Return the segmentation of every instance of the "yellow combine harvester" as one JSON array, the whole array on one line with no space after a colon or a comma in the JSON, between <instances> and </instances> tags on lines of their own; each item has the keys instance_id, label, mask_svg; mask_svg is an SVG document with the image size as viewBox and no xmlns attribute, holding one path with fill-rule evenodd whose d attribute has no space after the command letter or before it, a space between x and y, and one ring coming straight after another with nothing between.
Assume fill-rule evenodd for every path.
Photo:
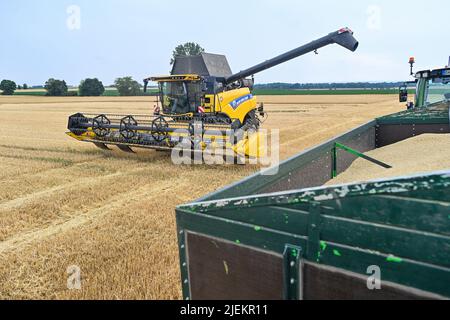
<instances>
[{"instance_id":1,"label":"yellow combine harvester","mask_svg":"<svg viewBox=\"0 0 450 320\"><path fill-rule=\"evenodd\" d=\"M159 104L152 116L121 115L91 115L80 113L69 116L68 135L80 141L90 142L103 149L109 149L108 145L115 145L125 152L133 152L132 148L144 148L162 150L169 150L186 145L193 150L200 150L220 148L230 150L237 155L257 158L265 155L263 136L257 133L265 114L263 105L258 105L256 99L252 94L254 80L252 75L313 51L317 53L317 49L335 43L354 52L358 48L358 43L350 29L343 28L326 36L241 72L232 75L226 56L204 53L198 56L177 57L170 75L145 79L145 90L150 80L159 84Z\"/></svg>"}]
</instances>

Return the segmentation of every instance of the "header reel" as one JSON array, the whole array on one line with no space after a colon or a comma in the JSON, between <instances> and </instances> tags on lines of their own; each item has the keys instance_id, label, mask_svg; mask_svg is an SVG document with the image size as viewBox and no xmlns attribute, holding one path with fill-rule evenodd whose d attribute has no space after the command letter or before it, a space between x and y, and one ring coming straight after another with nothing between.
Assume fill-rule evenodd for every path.
<instances>
[{"instance_id":1,"label":"header reel","mask_svg":"<svg viewBox=\"0 0 450 320\"><path fill-rule=\"evenodd\" d=\"M129 115L125 116L101 114L97 116L93 116L86 114L77 113L69 117L69 135L80 141L91 142L103 149L109 144L118 146L121 150L125 149L138 148L162 150L169 150L186 141L190 141L193 147L198 147L200 143L204 149L213 143L218 145L231 147L241 140L247 138L245 135L237 134L238 130L233 130L231 125L227 122L219 121L215 124L210 117L208 122L201 118L192 117L192 118L185 117L161 115L157 116L137 116Z\"/></svg>"}]
</instances>

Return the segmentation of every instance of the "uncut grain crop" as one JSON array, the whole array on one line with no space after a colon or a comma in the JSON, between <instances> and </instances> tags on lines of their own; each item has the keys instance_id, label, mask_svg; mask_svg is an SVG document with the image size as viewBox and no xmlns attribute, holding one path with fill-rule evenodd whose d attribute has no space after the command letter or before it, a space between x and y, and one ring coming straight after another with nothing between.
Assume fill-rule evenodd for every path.
<instances>
[{"instance_id":1,"label":"uncut grain crop","mask_svg":"<svg viewBox=\"0 0 450 320\"><path fill-rule=\"evenodd\" d=\"M188 202L251 174L259 169L255 166L175 166L166 152L140 151L134 156L117 151L107 152L71 139L65 135L68 116L77 112L127 114L149 114L155 103L152 97L105 97L95 98L65 97L61 98L22 96L0 97L0 298L9 299L181 299L174 209L177 205ZM270 115L263 127L269 129L280 129L280 155L283 159L379 116L399 111L403 108L393 95L354 95L350 96L265 96L259 98ZM67 290L67 268L71 266L80 266L82 281L81 290Z\"/></svg>"}]
</instances>

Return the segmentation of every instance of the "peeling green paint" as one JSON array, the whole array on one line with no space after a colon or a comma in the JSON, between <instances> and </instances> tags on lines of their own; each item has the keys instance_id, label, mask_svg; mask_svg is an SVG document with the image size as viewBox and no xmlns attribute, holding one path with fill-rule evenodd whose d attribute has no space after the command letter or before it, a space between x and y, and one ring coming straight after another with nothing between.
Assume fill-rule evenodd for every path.
<instances>
[{"instance_id":1,"label":"peeling green paint","mask_svg":"<svg viewBox=\"0 0 450 320\"><path fill-rule=\"evenodd\" d=\"M400 258L393 255L389 255L386 260L386 261L390 262L401 263L403 260Z\"/></svg>"},{"instance_id":2,"label":"peeling green paint","mask_svg":"<svg viewBox=\"0 0 450 320\"><path fill-rule=\"evenodd\" d=\"M327 243L324 241L320 241L320 246L322 251L325 251L327 248Z\"/></svg>"},{"instance_id":3,"label":"peeling green paint","mask_svg":"<svg viewBox=\"0 0 450 320\"><path fill-rule=\"evenodd\" d=\"M334 255L340 257L342 256L340 252L341 251L339 251L335 249L334 248L333 253Z\"/></svg>"},{"instance_id":4,"label":"peeling green paint","mask_svg":"<svg viewBox=\"0 0 450 320\"><path fill-rule=\"evenodd\" d=\"M444 173L439 173L435 175L411 178L411 177L400 178L396 180L384 180L361 184L350 185L312 190L291 191L284 196L276 196L264 197L248 196L245 200L241 198L237 198L228 200L219 200L201 203L190 204L179 206L179 208L195 212L208 212L209 209L225 209L230 208L235 209L240 207L245 208L264 205L265 206L285 204L295 200L299 203L306 203L312 200L322 199L323 200L330 200L353 196L360 196L406 192L410 191L427 190L431 188L447 188L450 184L449 177Z\"/></svg>"},{"instance_id":5,"label":"peeling green paint","mask_svg":"<svg viewBox=\"0 0 450 320\"><path fill-rule=\"evenodd\" d=\"M316 262L319 263L320 263L321 256L321 252L320 251L317 253L317 257Z\"/></svg>"}]
</instances>

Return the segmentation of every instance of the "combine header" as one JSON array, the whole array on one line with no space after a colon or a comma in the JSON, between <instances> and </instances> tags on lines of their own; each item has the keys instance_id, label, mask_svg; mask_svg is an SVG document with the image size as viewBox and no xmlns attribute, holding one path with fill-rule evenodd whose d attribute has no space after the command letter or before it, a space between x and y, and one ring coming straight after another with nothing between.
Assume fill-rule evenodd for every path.
<instances>
[{"instance_id":1,"label":"combine header","mask_svg":"<svg viewBox=\"0 0 450 320\"><path fill-rule=\"evenodd\" d=\"M141 148L167 150L180 147L203 151L208 148L227 150L232 150L234 155L257 158L266 154L261 142L263 137L257 133L265 113L262 105L258 106L256 99L252 94L254 79L247 78L255 74L331 44L335 43L351 51L355 51L359 45L350 29L343 28L324 37L233 75L225 56L205 53L198 56L177 57L171 75L145 79L145 90L150 80L159 84L159 97L161 106L157 107L154 115L148 116L126 115L92 115L80 113L70 116L68 126L68 135L80 141L91 142L103 149L109 149L108 145L115 145L125 152L133 152L132 148Z\"/></svg>"}]
</instances>

